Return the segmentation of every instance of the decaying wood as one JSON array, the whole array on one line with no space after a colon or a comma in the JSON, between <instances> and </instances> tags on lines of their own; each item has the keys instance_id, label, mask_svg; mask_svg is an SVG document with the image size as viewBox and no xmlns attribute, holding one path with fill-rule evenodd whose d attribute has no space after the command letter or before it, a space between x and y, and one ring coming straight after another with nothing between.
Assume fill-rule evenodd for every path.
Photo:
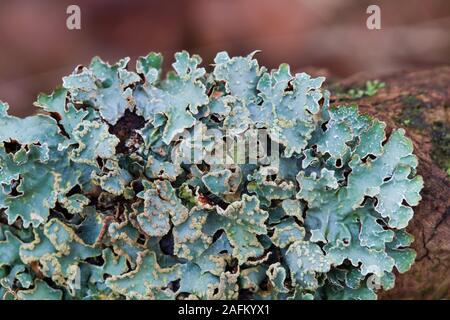
<instances>
[{"instance_id":1,"label":"decaying wood","mask_svg":"<svg viewBox=\"0 0 450 320\"><path fill-rule=\"evenodd\" d=\"M415 152L419 159L418 173L424 178L424 187L420 204L414 208L415 215L407 230L415 236L413 247L417 252L417 259L411 270L404 274L398 275L395 288L380 295L382 299L450 299L450 177L445 171L449 169L450 157L450 130L450 67L441 67L428 70L397 73L399 74L377 78L386 83L386 87L378 91L375 96L353 100L349 97L334 96L334 104L358 103L361 111L373 115L386 122L389 130L398 127L404 127L414 144ZM360 75L332 84L330 88L333 93L344 92L351 88L363 88L367 79L364 75Z\"/></svg>"}]
</instances>

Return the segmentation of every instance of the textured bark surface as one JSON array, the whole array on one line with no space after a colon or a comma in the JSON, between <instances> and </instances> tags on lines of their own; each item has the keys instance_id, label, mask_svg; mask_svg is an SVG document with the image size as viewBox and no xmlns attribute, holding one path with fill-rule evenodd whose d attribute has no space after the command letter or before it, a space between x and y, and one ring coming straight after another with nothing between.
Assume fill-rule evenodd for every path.
<instances>
[{"instance_id":1,"label":"textured bark surface","mask_svg":"<svg viewBox=\"0 0 450 320\"><path fill-rule=\"evenodd\" d=\"M373 115L386 122L389 130L396 127L404 127L409 137L414 141L415 153L419 159L418 173L424 178L424 187L420 204L414 208L415 215L407 230L415 236L413 247L417 252L417 259L411 270L404 274L398 275L395 288L380 295L381 299L450 299L450 177L447 171L450 167L450 67L441 67L428 70L405 72L377 78L386 84L385 88L379 90L375 96L356 99L335 93L346 92L351 88L364 88L368 76L360 75L333 83L330 87L335 105L353 103L358 103L361 111Z\"/></svg>"}]
</instances>

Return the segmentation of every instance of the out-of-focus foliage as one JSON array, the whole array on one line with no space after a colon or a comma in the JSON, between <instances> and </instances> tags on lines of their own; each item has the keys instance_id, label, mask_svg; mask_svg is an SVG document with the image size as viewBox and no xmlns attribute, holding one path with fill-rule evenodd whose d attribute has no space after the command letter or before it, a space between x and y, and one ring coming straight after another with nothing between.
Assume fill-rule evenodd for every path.
<instances>
[{"instance_id":1,"label":"out-of-focus foliage","mask_svg":"<svg viewBox=\"0 0 450 320\"><path fill-rule=\"evenodd\" d=\"M322 78L312 78L304 73L292 75L286 64L269 72L250 55L246 57L230 57L224 52L217 54L211 73L200 67L201 57L182 52L176 54L172 72L162 79L162 55L153 53L138 59L135 72L127 69L128 58L112 66L95 57L90 66L77 68L52 95L39 95L36 105L40 114L23 119L8 116L8 104L0 103L0 292L2 299L238 299L373 299L378 290L393 288L395 282L394 271L407 272L415 258L415 252L408 248L413 240L404 230L413 215L412 207L418 204L423 181L415 172L417 164L411 143L401 128L386 136L384 123L359 113L356 106L329 106L329 93L321 90ZM268 145L277 147L276 162L270 162L274 155L258 154L255 162L248 161L240 148L223 148L229 139L247 141L246 148L252 148L254 129L266 131ZM225 150L222 163L218 151ZM192 149L196 158L191 162Z\"/></svg>"},{"instance_id":2,"label":"out-of-focus foliage","mask_svg":"<svg viewBox=\"0 0 450 320\"><path fill-rule=\"evenodd\" d=\"M338 94L338 96L345 97L347 97L351 99L359 99L366 96L370 97L376 95L378 91L379 90L385 87L386 84L377 80L367 80L365 88L354 88L350 89L344 94Z\"/></svg>"}]
</instances>

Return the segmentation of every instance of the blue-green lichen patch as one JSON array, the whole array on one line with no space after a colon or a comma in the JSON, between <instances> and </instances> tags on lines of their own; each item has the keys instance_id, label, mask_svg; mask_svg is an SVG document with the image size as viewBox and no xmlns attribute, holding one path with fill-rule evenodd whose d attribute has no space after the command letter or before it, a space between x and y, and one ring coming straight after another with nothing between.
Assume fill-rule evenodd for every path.
<instances>
[{"instance_id":1,"label":"blue-green lichen patch","mask_svg":"<svg viewBox=\"0 0 450 320\"><path fill-rule=\"evenodd\" d=\"M50 94L40 94L36 102L37 114L23 119L8 115L8 105L0 102L0 299L375 299L379 290L390 290L395 284L395 272L406 273L414 262L416 254L410 247L413 239L405 230L414 213L412 207L419 203L423 180L416 173L417 162L411 142L403 129L395 129L388 135L383 122L359 113L357 106L330 106L330 93L321 89L324 77L313 78L304 73L292 74L286 63L271 71L259 65L253 53L244 57L231 57L225 52L218 53L209 73L201 64L201 58L183 51L175 55L172 71L162 77L162 54L151 53L137 60L135 71L131 70L128 57L112 65L98 58L63 79L63 85ZM381 86L371 83L364 94L370 95Z\"/></svg>"}]
</instances>

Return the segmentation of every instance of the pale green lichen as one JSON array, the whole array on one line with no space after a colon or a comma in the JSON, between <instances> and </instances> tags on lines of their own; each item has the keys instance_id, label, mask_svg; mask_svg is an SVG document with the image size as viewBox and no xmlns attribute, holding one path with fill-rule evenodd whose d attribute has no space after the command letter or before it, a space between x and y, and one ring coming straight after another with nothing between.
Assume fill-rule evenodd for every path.
<instances>
[{"instance_id":1,"label":"pale green lichen","mask_svg":"<svg viewBox=\"0 0 450 320\"><path fill-rule=\"evenodd\" d=\"M153 52L137 60L136 71L127 70L128 57L111 66L96 57L88 67L80 67L63 80L63 86L50 95L41 94L35 103L40 114L21 119L7 114L8 105L0 102L0 296L6 299L375 299L378 291L391 289L395 282L394 271L406 272L414 262L415 252L409 247L413 239L405 230L413 215L412 207L418 204L423 181L416 175L417 159L413 154L412 144L401 128L386 136L384 123L359 113L356 106L329 106L329 92L320 89L325 78L312 78L304 73L292 75L287 64L269 72L254 59L254 53L244 57L230 57L225 51L217 54L210 73L200 66L201 57L182 52L176 54L172 72L162 80L162 56ZM372 95L383 85L374 82L353 95ZM257 140L255 132L267 132L267 143Z\"/></svg>"}]
</instances>

